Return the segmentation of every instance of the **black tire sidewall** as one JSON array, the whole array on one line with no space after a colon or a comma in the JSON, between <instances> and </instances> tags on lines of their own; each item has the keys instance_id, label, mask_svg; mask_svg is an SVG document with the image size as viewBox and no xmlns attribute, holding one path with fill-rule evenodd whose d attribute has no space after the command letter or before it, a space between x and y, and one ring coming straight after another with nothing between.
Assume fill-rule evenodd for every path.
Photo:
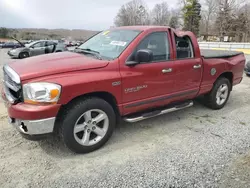
<instances>
[{"instance_id":1,"label":"black tire sidewall","mask_svg":"<svg viewBox=\"0 0 250 188\"><path fill-rule=\"evenodd\" d=\"M19 58L22 59L29 57L29 56L28 52L23 52L19 54ZM28 55L24 57L23 55L26 54Z\"/></svg>"},{"instance_id":2,"label":"black tire sidewall","mask_svg":"<svg viewBox=\"0 0 250 188\"><path fill-rule=\"evenodd\" d=\"M101 147L108 141L112 134L116 123L116 120L115 113L111 105L104 100L97 98L92 98L88 99L85 99L82 101L71 106L66 115L64 116L61 127L61 135L66 146L72 151L76 153L88 153L98 149ZM107 132L103 139L96 144L91 146L84 146L80 144L75 140L73 132L75 124L75 123L80 116L85 112L92 109L98 109L104 111L107 115L109 119L109 127Z\"/></svg>"},{"instance_id":3,"label":"black tire sidewall","mask_svg":"<svg viewBox=\"0 0 250 188\"><path fill-rule=\"evenodd\" d=\"M213 109L218 110L223 108L226 104L230 96L231 90L232 85L231 85L230 81L226 78L219 78L215 83L213 88L212 90L207 97L208 106ZM228 95L226 101L221 105L217 104L216 99L217 101L216 96L217 92L220 86L222 85L225 84L227 85L229 90L228 91Z\"/></svg>"}]
</instances>

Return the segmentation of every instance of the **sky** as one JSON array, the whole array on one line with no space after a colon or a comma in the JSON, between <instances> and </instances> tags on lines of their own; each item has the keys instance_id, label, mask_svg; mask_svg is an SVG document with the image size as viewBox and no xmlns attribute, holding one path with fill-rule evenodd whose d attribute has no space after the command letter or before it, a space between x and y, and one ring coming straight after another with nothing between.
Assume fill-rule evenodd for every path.
<instances>
[{"instance_id":1,"label":"sky","mask_svg":"<svg viewBox=\"0 0 250 188\"><path fill-rule=\"evenodd\" d=\"M108 28L113 25L114 19L120 7L131 0L0 0L0 27L17 28L46 28L53 29L57 28L74 29L102 30ZM152 9L156 3L160 3L164 0L144 0L146 3L149 9ZM177 0L165 0L169 5L170 7L174 7Z\"/></svg>"}]
</instances>

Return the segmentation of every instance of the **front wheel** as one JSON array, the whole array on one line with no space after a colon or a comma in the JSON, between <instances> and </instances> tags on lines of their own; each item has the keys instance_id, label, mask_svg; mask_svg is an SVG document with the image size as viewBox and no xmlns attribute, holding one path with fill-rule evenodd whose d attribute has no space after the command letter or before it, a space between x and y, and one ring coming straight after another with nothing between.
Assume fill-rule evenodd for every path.
<instances>
[{"instance_id":1,"label":"front wheel","mask_svg":"<svg viewBox=\"0 0 250 188\"><path fill-rule=\"evenodd\" d=\"M205 105L212 109L217 110L222 109L226 104L229 98L231 90L232 85L231 85L230 81L226 78L219 78L214 85L210 93L205 96Z\"/></svg>"},{"instance_id":2,"label":"front wheel","mask_svg":"<svg viewBox=\"0 0 250 188\"><path fill-rule=\"evenodd\" d=\"M66 112L63 116L63 119L61 123L61 135L64 142L69 149L74 152L79 153L86 153L91 152L98 149L104 145L112 135L115 126L116 120L115 113L112 107L109 103L102 99L98 98L89 98L81 101L76 101Z\"/></svg>"},{"instance_id":3,"label":"front wheel","mask_svg":"<svg viewBox=\"0 0 250 188\"><path fill-rule=\"evenodd\" d=\"M23 52L19 54L19 58L22 59L29 57L29 53L27 52Z\"/></svg>"}]
</instances>

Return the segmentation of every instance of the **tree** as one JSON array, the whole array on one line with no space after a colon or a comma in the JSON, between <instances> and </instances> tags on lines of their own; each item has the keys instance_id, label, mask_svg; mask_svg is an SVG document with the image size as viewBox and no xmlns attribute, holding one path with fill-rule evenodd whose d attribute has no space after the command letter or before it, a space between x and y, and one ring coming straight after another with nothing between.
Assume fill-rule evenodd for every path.
<instances>
[{"instance_id":1,"label":"tree","mask_svg":"<svg viewBox=\"0 0 250 188\"><path fill-rule=\"evenodd\" d=\"M214 17L216 13L216 6L218 5L217 0L205 0L203 7L202 15L202 19L204 22L204 26L205 34L208 35L210 31L209 30L211 23L211 22Z\"/></svg>"},{"instance_id":2,"label":"tree","mask_svg":"<svg viewBox=\"0 0 250 188\"><path fill-rule=\"evenodd\" d=\"M180 21L179 23L180 15L179 17L180 13L180 10L178 9L172 9L171 11L171 15L170 19L169 26L176 29L180 26Z\"/></svg>"},{"instance_id":3,"label":"tree","mask_svg":"<svg viewBox=\"0 0 250 188\"><path fill-rule=\"evenodd\" d=\"M163 2L159 4L156 4L153 9L151 14L152 19L152 23L155 25L160 25L164 26L169 25L170 17L170 13L169 11L167 2Z\"/></svg>"},{"instance_id":4,"label":"tree","mask_svg":"<svg viewBox=\"0 0 250 188\"><path fill-rule=\"evenodd\" d=\"M140 25L146 25L150 23L148 9L147 11L147 7L143 0L132 0L121 7L115 19L115 25L118 26Z\"/></svg>"},{"instance_id":5,"label":"tree","mask_svg":"<svg viewBox=\"0 0 250 188\"><path fill-rule=\"evenodd\" d=\"M184 21L184 29L187 30L192 31L194 34L199 35L199 29L201 17L201 6L198 0L187 0L184 2L184 6L182 10L183 11Z\"/></svg>"},{"instance_id":6,"label":"tree","mask_svg":"<svg viewBox=\"0 0 250 188\"><path fill-rule=\"evenodd\" d=\"M226 34L229 34L230 29L230 25L233 18L232 17L232 4L234 4L234 0L219 0L218 3L218 9L219 7L217 14L216 23L216 28L218 33L220 37L220 41L223 41Z\"/></svg>"},{"instance_id":7,"label":"tree","mask_svg":"<svg viewBox=\"0 0 250 188\"><path fill-rule=\"evenodd\" d=\"M240 7L237 11L233 18L235 18L231 21L232 23L230 29L230 34L234 36L234 40L238 42L245 42L249 39L248 38L250 31L249 26L250 20L249 15L250 17L250 6L249 4L245 4L241 6Z\"/></svg>"},{"instance_id":8,"label":"tree","mask_svg":"<svg viewBox=\"0 0 250 188\"><path fill-rule=\"evenodd\" d=\"M3 38L7 38L9 34L9 30L7 28L1 27L0 30L0 37Z\"/></svg>"},{"instance_id":9,"label":"tree","mask_svg":"<svg viewBox=\"0 0 250 188\"><path fill-rule=\"evenodd\" d=\"M176 29L178 26L178 17L174 15L173 15L170 20L169 26L172 28Z\"/></svg>"}]
</instances>

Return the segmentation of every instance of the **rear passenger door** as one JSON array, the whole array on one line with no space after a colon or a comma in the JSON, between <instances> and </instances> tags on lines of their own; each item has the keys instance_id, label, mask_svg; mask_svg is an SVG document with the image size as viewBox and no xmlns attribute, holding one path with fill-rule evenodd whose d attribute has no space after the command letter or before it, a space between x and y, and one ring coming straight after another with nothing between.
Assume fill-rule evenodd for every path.
<instances>
[{"instance_id":1,"label":"rear passenger door","mask_svg":"<svg viewBox=\"0 0 250 188\"><path fill-rule=\"evenodd\" d=\"M196 57L195 51L191 40L188 36L183 37L179 37L175 36L175 37L176 59L174 63L174 67L176 76L175 83L175 90L178 92L183 93L183 99L189 98L193 98L198 93L202 77L203 63L202 65L201 59L200 57Z\"/></svg>"}]
</instances>

